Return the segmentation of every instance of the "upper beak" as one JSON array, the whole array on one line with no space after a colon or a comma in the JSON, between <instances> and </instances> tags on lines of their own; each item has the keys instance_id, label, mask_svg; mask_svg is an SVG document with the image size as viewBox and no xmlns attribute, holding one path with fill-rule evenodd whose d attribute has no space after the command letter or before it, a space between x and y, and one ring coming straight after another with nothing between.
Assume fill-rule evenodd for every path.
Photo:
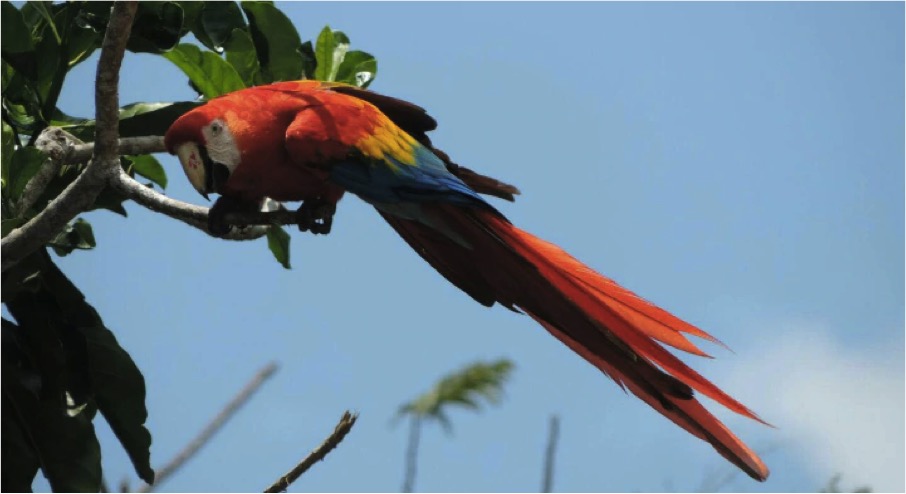
<instances>
[{"instance_id":1,"label":"upper beak","mask_svg":"<svg viewBox=\"0 0 906 494\"><path fill-rule=\"evenodd\" d=\"M177 154L186 174L194 188L204 197L209 200L208 194L212 192L220 193L222 186L229 180L230 170L226 165L213 161L207 153L205 148L193 142L187 142L177 147Z\"/></svg>"},{"instance_id":2,"label":"upper beak","mask_svg":"<svg viewBox=\"0 0 906 494\"><path fill-rule=\"evenodd\" d=\"M209 158L195 142L187 142L182 144L177 148L176 153L191 184L204 198L209 199L208 194L210 191L207 187L207 177L211 167Z\"/></svg>"}]
</instances>

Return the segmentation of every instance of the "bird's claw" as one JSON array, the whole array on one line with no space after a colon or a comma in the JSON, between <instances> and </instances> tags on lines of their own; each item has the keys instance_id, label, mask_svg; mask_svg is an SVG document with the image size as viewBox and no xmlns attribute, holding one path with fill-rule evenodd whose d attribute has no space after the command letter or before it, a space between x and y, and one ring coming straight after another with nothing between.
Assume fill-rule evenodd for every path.
<instances>
[{"instance_id":1,"label":"bird's claw","mask_svg":"<svg viewBox=\"0 0 906 494\"><path fill-rule=\"evenodd\" d=\"M336 211L336 205L319 199L305 201L296 212L297 225L300 231L309 231L314 234L327 234L331 231L333 216Z\"/></svg>"},{"instance_id":2,"label":"bird's claw","mask_svg":"<svg viewBox=\"0 0 906 494\"><path fill-rule=\"evenodd\" d=\"M208 212L208 220L207 224L209 232L216 237L222 237L228 234L231 230L232 226L225 221L226 214L237 210L237 204L233 201L221 195L215 202Z\"/></svg>"}]
</instances>

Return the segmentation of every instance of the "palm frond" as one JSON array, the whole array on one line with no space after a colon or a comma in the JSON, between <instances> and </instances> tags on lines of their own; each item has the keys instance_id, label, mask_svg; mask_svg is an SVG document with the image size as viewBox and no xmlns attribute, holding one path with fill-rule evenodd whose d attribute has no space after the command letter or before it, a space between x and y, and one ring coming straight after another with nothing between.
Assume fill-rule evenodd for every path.
<instances>
[{"instance_id":1,"label":"palm frond","mask_svg":"<svg viewBox=\"0 0 906 494\"><path fill-rule=\"evenodd\" d=\"M444 409L456 405L477 411L481 409L482 399L489 404L498 404L503 391L503 386L515 365L509 359L500 359L493 362L476 362L442 378L427 392L404 404L399 408L397 416L412 415L419 418L436 420L448 430L452 427Z\"/></svg>"}]
</instances>

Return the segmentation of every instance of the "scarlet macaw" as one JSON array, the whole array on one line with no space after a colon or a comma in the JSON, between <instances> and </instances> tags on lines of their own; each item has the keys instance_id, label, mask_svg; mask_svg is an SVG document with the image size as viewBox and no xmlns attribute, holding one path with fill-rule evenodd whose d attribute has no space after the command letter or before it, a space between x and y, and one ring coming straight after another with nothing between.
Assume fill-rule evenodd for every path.
<instances>
[{"instance_id":1,"label":"scarlet macaw","mask_svg":"<svg viewBox=\"0 0 906 494\"><path fill-rule=\"evenodd\" d=\"M760 458L697 401L692 390L698 391L742 415L764 422L750 410L668 352L659 342L693 354L705 356L683 333L718 342L712 336L646 301L584 265L558 247L517 228L478 194L485 194L511 200L518 189L455 164L429 140L425 133L436 128L436 121L417 105L351 86L313 81L296 81L244 89L214 99L178 118L165 136L166 149L179 158L192 185L203 195L216 191L221 196L210 211L210 230L217 235L228 232L223 215L236 210L256 210L266 196L279 201L303 201L298 217L300 229L322 234L330 231L336 203L347 190L373 205L406 242L443 276L485 307L498 303L514 311L526 313L567 346L685 430L711 444L722 455L756 480L764 481L770 473Z\"/></svg>"}]
</instances>

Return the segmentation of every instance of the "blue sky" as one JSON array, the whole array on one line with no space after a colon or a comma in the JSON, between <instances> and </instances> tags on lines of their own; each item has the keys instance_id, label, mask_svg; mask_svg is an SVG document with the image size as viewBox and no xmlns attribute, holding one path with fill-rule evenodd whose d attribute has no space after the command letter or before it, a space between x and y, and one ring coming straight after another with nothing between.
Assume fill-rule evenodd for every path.
<instances>
[{"instance_id":1,"label":"blue sky","mask_svg":"<svg viewBox=\"0 0 906 494\"><path fill-rule=\"evenodd\" d=\"M514 223L562 246L596 269L722 339L735 353L709 347L716 360L685 359L778 427L774 430L712 407L772 467L772 478L760 485L739 474L726 489L743 491L810 491L842 472L844 487L866 483L878 490L904 490L904 94L903 3L815 3L296 3L280 5L307 40L325 24L347 32L354 46L377 56L380 70L372 89L423 105L441 124L431 138L458 162L518 185L523 192L515 204L498 204ZM563 423L554 486L561 491L697 490L707 478L733 471L709 446L680 430L619 388L525 317L477 305L422 262L369 207L351 195L340 206L331 236L293 235L291 272L273 262L264 242L226 243L131 204L128 220L102 211L90 214L99 247L59 260L146 374L153 463L160 465L178 451L263 364L277 359L282 369L194 460L162 487L169 491L260 491L320 442L346 408L361 412L361 419L343 445L291 488L308 491L394 491L401 486L406 428L389 426L396 408L447 372L475 360L508 357L518 365L502 406L482 413L455 412L453 436L433 427L423 433L416 488L425 491L537 491L548 415L558 413ZM186 78L161 57L127 54L121 82L121 102L190 100ZM63 91L60 107L69 114L90 115L94 63L77 67ZM101 428L106 476L112 484L133 473L107 428ZM171 177L168 195L199 204L174 158L161 157Z\"/></svg>"}]
</instances>

